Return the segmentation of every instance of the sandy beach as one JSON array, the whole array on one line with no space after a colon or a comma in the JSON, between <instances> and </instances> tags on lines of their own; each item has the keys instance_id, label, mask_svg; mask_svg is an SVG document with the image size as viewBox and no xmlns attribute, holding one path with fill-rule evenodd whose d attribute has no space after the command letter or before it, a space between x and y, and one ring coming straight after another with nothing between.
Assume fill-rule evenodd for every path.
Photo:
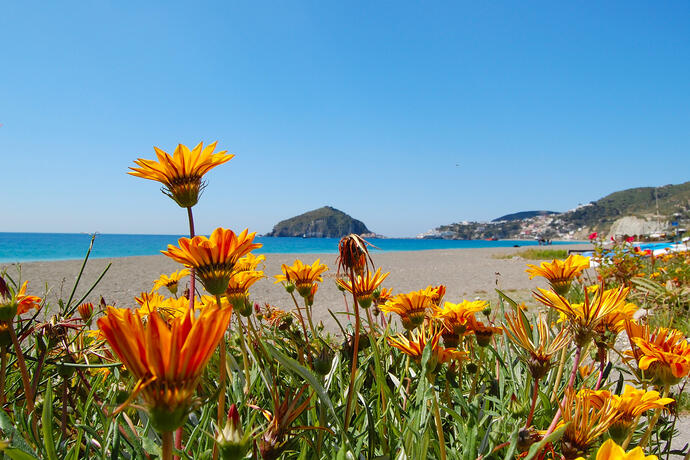
<instances>
[{"instance_id":1,"label":"sandy beach","mask_svg":"<svg viewBox=\"0 0 690 460\"><path fill-rule=\"evenodd\" d=\"M381 252L371 254L375 265L390 273L383 286L393 288L394 293L421 289L429 285L445 284L447 288L446 300L453 302L478 298L489 300L497 300L496 287L519 299L528 300L530 289L547 286L543 279L530 280L525 272L526 263L538 263L520 258L497 258L496 256L514 254L526 248L483 248L469 249ZM86 299L95 303L103 296L108 304L123 307L135 307L134 297L142 292L151 290L154 281L162 274L177 270L182 267L164 255L89 260L76 294L78 299L86 292L108 264L113 264L99 284ZM327 328L334 330L335 325L328 311L344 311L343 294L335 287L336 254L267 254L264 266L265 278L256 283L250 291L252 301L271 304L287 310L293 307L291 298L279 284L274 284L274 275L279 274L281 264L292 264L296 258L308 264L319 258L329 266L315 299L314 309L315 321L323 321ZM59 298L68 298L82 262L78 260L65 261L29 262L20 264L22 279L29 281L29 292L46 296L54 306ZM574 244L566 246L553 246L554 249L587 249L590 244ZM5 263L0 269L5 267L11 275L17 274L18 265Z\"/></svg>"}]
</instances>

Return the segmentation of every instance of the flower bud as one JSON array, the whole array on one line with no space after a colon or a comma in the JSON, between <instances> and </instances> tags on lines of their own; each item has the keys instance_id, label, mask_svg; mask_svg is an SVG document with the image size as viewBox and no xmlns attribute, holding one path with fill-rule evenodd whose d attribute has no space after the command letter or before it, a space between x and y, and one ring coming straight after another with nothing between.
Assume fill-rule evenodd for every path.
<instances>
[{"instance_id":1,"label":"flower bud","mask_svg":"<svg viewBox=\"0 0 690 460\"><path fill-rule=\"evenodd\" d=\"M290 293L294 292L295 288L295 284L289 281L284 285L286 292Z\"/></svg>"},{"instance_id":2,"label":"flower bud","mask_svg":"<svg viewBox=\"0 0 690 460\"><path fill-rule=\"evenodd\" d=\"M88 302L80 305L77 308L81 318L84 323L90 325L93 313L94 308L92 303Z\"/></svg>"},{"instance_id":3,"label":"flower bud","mask_svg":"<svg viewBox=\"0 0 690 460\"><path fill-rule=\"evenodd\" d=\"M235 404L232 404L228 412L228 417L225 425L223 429L218 431L215 439L218 445L222 459L227 460L239 460L245 457L251 445L251 434L245 434L242 429L240 417Z\"/></svg>"}]
</instances>

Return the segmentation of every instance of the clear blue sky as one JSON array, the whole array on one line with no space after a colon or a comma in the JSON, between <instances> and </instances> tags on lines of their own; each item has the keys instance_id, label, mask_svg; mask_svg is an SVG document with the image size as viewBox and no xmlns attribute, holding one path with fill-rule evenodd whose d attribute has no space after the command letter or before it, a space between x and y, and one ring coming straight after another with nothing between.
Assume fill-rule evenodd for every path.
<instances>
[{"instance_id":1,"label":"clear blue sky","mask_svg":"<svg viewBox=\"0 0 690 460\"><path fill-rule=\"evenodd\" d=\"M690 181L690 3L685 1L653 2L354 2L177 2L67 1L63 2L5 2L0 13L0 198L2 205L1 231L148 233L184 233L186 215L151 182L125 175L135 157L153 158L153 144L171 152L176 144L217 141L237 157L209 173L206 194L195 210L199 232L209 232L217 226L268 232L277 221L327 204L363 220L373 231L392 236L411 236L438 225L463 220L488 220L509 212L536 209L563 211L623 188Z\"/></svg>"}]
</instances>

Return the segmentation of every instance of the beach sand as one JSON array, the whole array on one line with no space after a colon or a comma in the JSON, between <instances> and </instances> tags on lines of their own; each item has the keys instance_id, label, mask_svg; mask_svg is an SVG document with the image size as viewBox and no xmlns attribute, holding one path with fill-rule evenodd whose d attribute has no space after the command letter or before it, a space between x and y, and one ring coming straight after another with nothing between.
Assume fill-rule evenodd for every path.
<instances>
[{"instance_id":1,"label":"beach sand","mask_svg":"<svg viewBox=\"0 0 690 460\"><path fill-rule=\"evenodd\" d=\"M525 271L527 263L539 263L518 258L496 258L496 256L514 254L526 248L483 248L478 249L429 250L421 251L381 252L371 253L375 266L391 273L382 286L392 288L395 294L424 288L429 285L445 284L447 288L445 299L452 302L476 299L497 300L496 287L519 300L530 300L530 289L547 286L543 279L530 280ZM162 255L105 259L93 259L88 262L75 296L78 300L91 286L108 264L113 264L99 284L86 299L95 304L102 295L108 304L120 307L137 307L133 297L152 288L153 282L163 273L169 274L182 266ZM262 304L266 302L285 310L293 309L292 300L279 283L274 285L274 275L280 273L281 264L292 264L296 258L308 264L319 258L329 266L317 293L313 309L315 322L322 321L333 333L337 328L327 309L334 312L345 311L343 295L334 284L337 254L267 254L264 269L267 278L260 280L250 290L252 301ZM66 300L69 296L82 262L78 260L65 261L31 262L21 264L22 279L29 280L29 293L43 296L48 288L47 299L54 306L59 298ZM566 246L553 246L554 249L588 249L590 244L574 244ZM5 265L11 275L16 274L18 266Z\"/></svg>"}]
</instances>

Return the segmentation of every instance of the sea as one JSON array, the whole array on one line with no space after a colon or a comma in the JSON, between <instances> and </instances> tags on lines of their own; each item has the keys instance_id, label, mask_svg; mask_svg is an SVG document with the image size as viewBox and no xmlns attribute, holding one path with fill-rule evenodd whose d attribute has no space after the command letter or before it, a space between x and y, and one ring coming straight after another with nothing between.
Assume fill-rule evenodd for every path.
<instances>
[{"instance_id":1,"label":"sea","mask_svg":"<svg viewBox=\"0 0 690 460\"><path fill-rule=\"evenodd\" d=\"M0 263L83 259L89 247L92 235L84 233L18 233L0 232ZM96 234L90 258L109 258L134 256L157 255L170 244L176 244L178 239L184 235L122 234ZM536 246L538 241L524 240L456 240L401 238L374 238L366 240L373 244L369 251L411 251L441 249L457 249L528 246ZM253 252L260 254L281 253L337 253L339 239L329 238L256 237L255 241L262 243L263 247ZM553 242L554 245L563 244L572 244L572 242Z\"/></svg>"}]
</instances>

